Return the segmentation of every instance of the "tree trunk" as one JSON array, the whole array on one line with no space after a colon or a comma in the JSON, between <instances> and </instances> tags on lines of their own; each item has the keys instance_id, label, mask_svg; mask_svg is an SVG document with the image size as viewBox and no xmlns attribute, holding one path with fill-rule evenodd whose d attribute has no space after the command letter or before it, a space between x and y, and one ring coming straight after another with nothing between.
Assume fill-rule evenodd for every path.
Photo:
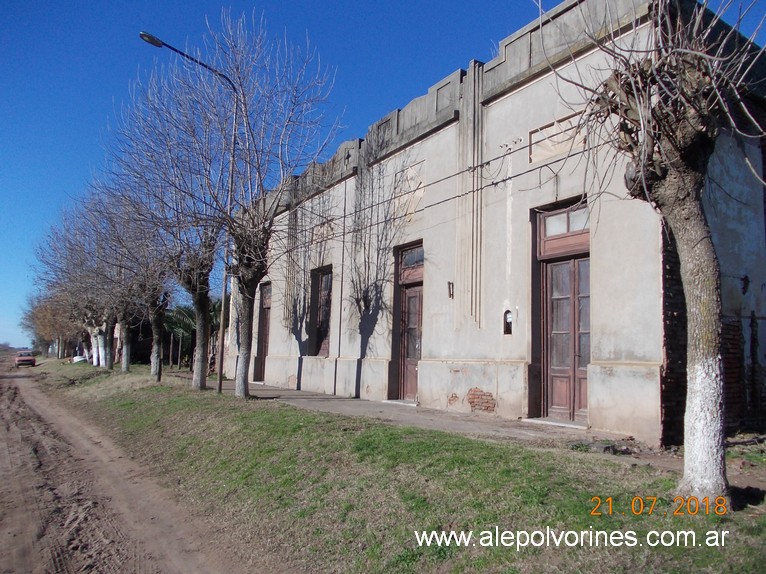
<instances>
[{"instance_id":1,"label":"tree trunk","mask_svg":"<svg viewBox=\"0 0 766 574\"><path fill-rule=\"evenodd\" d=\"M206 388L206 384L208 368L208 330L210 321L209 314L210 303L208 289L204 288L200 288L193 294L193 302L195 311L196 325L196 341L192 381L192 388L202 390Z\"/></svg>"},{"instance_id":2,"label":"tree trunk","mask_svg":"<svg viewBox=\"0 0 766 574\"><path fill-rule=\"evenodd\" d=\"M120 331L122 342L121 373L126 373L130 371L131 353L131 335L127 320L123 320L120 323Z\"/></svg>"},{"instance_id":3,"label":"tree trunk","mask_svg":"<svg viewBox=\"0 0 766 574\"><path fill-rule=\"evenodd\" d=\"M114 334L116 322L114 318L108 317L105 323L104 340L104 359L105 367L111 371L114 367Z\"/></svg>"},{"instance_id":4,"label":"tree trunk","mask_svg":"<svg viewBox=\"0 0 766 574\"><path fill-rule=\"evenodd\" d=\"M103 330L99 327L95 329L94 344L94 366L101 367L105 367L105 358L104 337Z\"/></svg>"},{"instance_id":5,"label":"tree trunk","mask_svg":"<svg viewBox=\"0 0 766 574\"><path fill-rule=\"evenodd\" d=\"M161 349L164 330L164 308L156 307L151 311L150 322L152 333L152 347L150 360L151 366L151 375L154 376L156 381L160 383L161 377Z\"/></svg>"},{"instance_id":6,"label":"tree trunk","mask_svg":"<svg viewBox=\"0 0 766 574\"><path fill-rule=\"evenodd\" d=\"M238 326L239 350L239 357L237 362L235 380L235 393L237 397L245 398L249 396L249 371L252 353L254 310L257 290L261 277L249 280L239 277L237 283L240 295L236 299L237 312L239 317Z\"/></svg>"},{"instance_id":7,"label":"tree trunk","mask_svg":"<svg viewBox=\"0 0 766 574\"><path fill-rule=\"evenodd\" d=\"M711 502L720 496L728 496L728 483L726 477L724 440L723 369L721 353L721 324L722 308L720 292L720 269L710 231L698 193L689 193L685 198L662 211L676 239L686 304L688 327L687 356L687 393L684 426L684 474L678 488L681 494L709 498Z\"/></svg>"},{"instance_id":8,"label":"tree trunk","mask_svg":"<svg viewBox=\"0 0 766 574\"><path fill-rule=\"evenodd\" d=\"M173 357L173 351L175 340L173 333L171 331L170 335L169 350L168 354L169 360L169 366L172 367Z\"/></svg>"}]
</instances>

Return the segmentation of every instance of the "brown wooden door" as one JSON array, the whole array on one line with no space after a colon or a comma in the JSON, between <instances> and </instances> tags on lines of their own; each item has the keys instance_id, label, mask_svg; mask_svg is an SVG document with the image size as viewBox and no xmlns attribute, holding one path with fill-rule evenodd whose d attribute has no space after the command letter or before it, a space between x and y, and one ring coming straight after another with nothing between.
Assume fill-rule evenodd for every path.
<instances>
[{"instance_id":1,"label":"brown wooden door","mask_svg":"<svg viewBox=\"0 0 766 574\"><path fill-rule=\"evenodd\" d=\"M265 362L268 355L271 302L271 284L261 285L260 296L260 304L258 324L257 357L256 355L254 381L264 381L265 373Z\"/></svg>"},{"instance_id":2,"label":"brown wooden door","mask_svg":"<svg viewBox=\"0 0 766 574\"><path fill-rule=\"evenodd\" d=\"M587 367L590 357L590 323L589 258L581 258L546 264L546 343L547 410L549 417L587 422Z\"/></svg>"},{"instance_id":3,"label":"brown wooden door","mask_svg":"<svg viewBox=\"0 0 766 574\"><path fill-rule=\"evenodd\" d=\"M421 357L423 289L422 285L402 287L402 345L401 354L402 360L401 369L402 373L401 382L400 398L406 400L416 400L417 396L418 372L418 362Z\"/></svg>"}]
</instances>

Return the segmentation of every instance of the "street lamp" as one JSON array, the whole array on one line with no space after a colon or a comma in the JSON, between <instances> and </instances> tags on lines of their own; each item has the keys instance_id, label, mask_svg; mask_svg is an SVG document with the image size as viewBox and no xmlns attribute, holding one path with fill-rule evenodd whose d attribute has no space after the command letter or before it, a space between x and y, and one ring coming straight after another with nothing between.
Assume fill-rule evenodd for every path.
<instances>
[{"instance_id":1,"label":"street lamp","mask_svg":"<svg viewBox=\"0 0 766 574\"><path fill-rule=\"evenodd\" d=\"M230 78L218 70L166 43L152 34L143 31L138 35L141 39L155 47L160 48L165 47L186 59L208 70L224 81L234 94L234 112L232 130L230 165L229 174L229 191L227 201L227 218L231 216L231 204L234 191L234 174L236 158L236 133L238 121L239 101L239 94L234 84ZM228 240L225 245L221 303L220 323L218 337L217 380L217 392L222 394L223 368L224 342L223 336L225 313L225 304L227 293L227 275L226 268L228 257Z\"/></svg>"}]
</instances>

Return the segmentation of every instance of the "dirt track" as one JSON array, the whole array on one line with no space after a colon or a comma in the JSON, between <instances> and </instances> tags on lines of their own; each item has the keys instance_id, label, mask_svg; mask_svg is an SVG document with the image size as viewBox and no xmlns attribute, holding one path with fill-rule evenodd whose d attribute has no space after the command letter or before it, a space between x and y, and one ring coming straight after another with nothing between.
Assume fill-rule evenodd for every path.
<instances>
[{"instance_id":1,"label":"dirt track","mask_svg":"<svg viewBox=\"0 0 766 574\"><path fill-rule=\"evenodd\" d=\"M85 572L118 573L235 573L243 570L216 551L203 526L171 500L166 491L145 475L140 467L124 457L110 440L94 428L73 417L36 387L30 369L12 369L5 363L0 366L0 488L0 573L72 573Z\"/></svg>"}]
</instances>

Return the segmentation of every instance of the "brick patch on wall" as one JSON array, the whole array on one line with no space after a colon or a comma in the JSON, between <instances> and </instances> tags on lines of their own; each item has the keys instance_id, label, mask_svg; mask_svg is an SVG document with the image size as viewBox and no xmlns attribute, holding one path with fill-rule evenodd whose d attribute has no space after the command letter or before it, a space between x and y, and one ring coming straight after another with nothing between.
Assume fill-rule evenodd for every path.
<instances>
[{"instance_id":1,"label":"brick patch on wall","mask_svg":"<svg viewBox=\"0 0 766 574\"><path fill-rule=\"evenodd\" d=\"M687 324L686 305L680 273L680 263L674 238L667 225L663 223L662 236L663 293L664 359L660 381L661 388L662 446L683 444L685 403L686 397Z\"/></svg>"},{"instance_id":2,"label":"brick patch on wall","mask_svg":"<svg viewBox=\"0 0 766 574\"><path fill-rule=\"evenodd\" d=\"M725 421L728 432L734 432L742 428L747 411L745 383L743 370L744 356L744 343L740 321L736 318L724 318L722 323L721 342L721 351L724 374Z\"/></svg>"},{"instance_id":3,"label":"brick patch on wall","mask_svg":"<svg viewBox=\"0 0 766 574\"><path fill-rule=\"evenodd\" d=\"M471 407L472 412L477 411L494 413L496 408L496 401L493 396L492 393L483 391L479 387L474 387L469 390L467 397L467 399Z\"/></svg>"}]
</instances>

